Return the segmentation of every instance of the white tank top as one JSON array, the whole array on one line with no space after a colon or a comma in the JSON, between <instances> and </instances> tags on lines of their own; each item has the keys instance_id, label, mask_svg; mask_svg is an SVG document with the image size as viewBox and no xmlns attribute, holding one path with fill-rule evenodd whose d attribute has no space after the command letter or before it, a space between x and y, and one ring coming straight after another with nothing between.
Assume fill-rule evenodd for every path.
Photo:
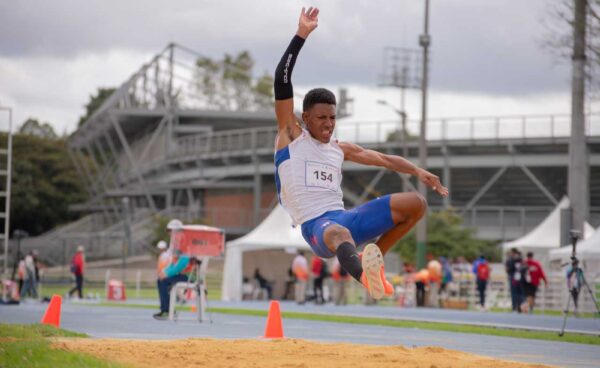
<instances>
[{"instance_id":1,"label":"white tank top","mask_svg":"<svg viewBox=\"0 0 600 368\"><path fill-rule=\"evenodd\" d=\"M345 155L335 139L326 144L320 142L311 137L309 132L303 128L301 135L287 146L275 153L275 178L279 200L282 205L290 215L296 226L321 215L326 212L336 210L344 210L343 195L341 188L342 174L342 165Z\"/></svg>"}]
</instances>

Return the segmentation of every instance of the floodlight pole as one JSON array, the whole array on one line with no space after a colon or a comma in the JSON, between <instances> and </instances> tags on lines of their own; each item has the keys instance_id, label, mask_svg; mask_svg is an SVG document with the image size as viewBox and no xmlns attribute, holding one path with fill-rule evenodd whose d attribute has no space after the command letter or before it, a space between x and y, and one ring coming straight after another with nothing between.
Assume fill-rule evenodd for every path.
<instances>
[{"instance_id":1,"label":"floodlight pole","mask_svg":"<svg viewBox=\"0 0 600 368\"><path fill-rule=\"evenodd\" d=\"M426 139L427 109L428 69L428 53L431 40L429 34L429 0L425 0L425 10L424 33L419 38L419 43L423 50L422 65L422 78L421 82L422 98L422 105L419 144L419 166L423 169L427 169L427 143ZM426 213L417 225L416 243L416 264L418 269L425 267L425 261L427 234L427 215ZM427 187L419 180L418 189L420 194L427 198Z\"/></svg>"},{"instance_id":2,"label":"floodlight pole","mask_svg":"<svg viewBox=\"0 0 600 368\"><path fill-rule=\"evenodd\" d=\"M572 229L582 232L585 221L589 214L589 158L585 130L585 117L584 113L585 101L585 75L586 53L586 0L574 0L573 40L572 69L572 92L571 133L569 145L569 159L568 192L572 210Z\"/></svg>"}]
</instances>

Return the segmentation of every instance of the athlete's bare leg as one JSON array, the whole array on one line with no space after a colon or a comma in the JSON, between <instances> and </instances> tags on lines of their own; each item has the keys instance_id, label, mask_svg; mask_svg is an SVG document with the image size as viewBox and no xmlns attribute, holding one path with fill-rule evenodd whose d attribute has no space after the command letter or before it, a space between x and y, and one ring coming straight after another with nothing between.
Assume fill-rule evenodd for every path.
<instances>
[{"instance_id":1,"label":"athlete's bare leg","mask_svg":"<svg viewBox=\"0 0 600 368\"><path fill-rule=\"evenodd\" d=\"M330 251L336 255L341 265L349 274L366 287L370 295L375 299L379 299L386 295L392 295L394 290L392 285L386 280L384 269L383 256L376 245L370 244L366 246L361 258L357 252L355 243L349 230L341 225L334 224L327 227L323 234L323 240Z\"/></svg>"},{"instance_id":2,"label":"athlete's bare leg","mask_svg":"<svg viewBox=\"0 0 600 368\"><path fill-rule=\"evenodd\" d=\"M408 193L396 193L391 195L390 204L392 215L392 219L396 226L381 236L376 243L384 255L405 235L409 232L422 217L425 213L427 208L427 203L424 197L420 194L416 192L410 192Z\"/></svg>"},{"instance_id":3,"label":"athlete's bare leg","mask_svg":"<svg viewBox=\"0 0 600 368\"><path fill-rule=\"evenodd\" d=\"M331 252L335 254L339 245L346 242L350 243L356 246L356 244L349 230L343 226L335 224L336 225L331 225L326 228L323 234L323 239L327 247Z\"/></svg>"}]
</instances>

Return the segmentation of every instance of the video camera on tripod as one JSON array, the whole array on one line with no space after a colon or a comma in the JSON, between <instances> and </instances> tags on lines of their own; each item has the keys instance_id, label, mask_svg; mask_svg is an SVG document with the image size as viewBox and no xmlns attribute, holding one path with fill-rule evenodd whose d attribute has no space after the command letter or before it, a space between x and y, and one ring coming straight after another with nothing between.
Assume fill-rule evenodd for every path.
<instances>
[{"instance_id":1,"label":"video camera on tripod","mask_svg":"<svg viewBox=\"0 0 600 368\"><path fill-rule=\"evenodd\" d=\"M577 243L581 236L581 232L577 230L572 229L568 231L571 239L572 249L572 253L570 257L571 261L572 262L567 262L561 265L561 267L565 267L571 264L572 265L575 261L578 265L579 261L576 256L576 247Z\"/></svg>"},{"instance_id":2,"label":"video camera on tripod","mask_svg":"<svg viewBox=\"0 0 600 368\"><path fill-rule=\"evenodd\" d=\"M566 307L564 311L564 317L562 326L558 336L563 336L570 307L571 301L573 299L574 309L574 314L577 315L578 301L579 294L582 286L585 286L594 304L599 315L600 315L600 309L593 293L585 277L583 270L579 266L579 260L576 255L576 249L577 243L581 236L581 232L573 229L571 229L569 233L572 240L572 247L571 262L568 262L562 265L562 267L569 266L570 264L570 268L567 272L567 276L569 292Z\"/></svg>"}]
</instances>

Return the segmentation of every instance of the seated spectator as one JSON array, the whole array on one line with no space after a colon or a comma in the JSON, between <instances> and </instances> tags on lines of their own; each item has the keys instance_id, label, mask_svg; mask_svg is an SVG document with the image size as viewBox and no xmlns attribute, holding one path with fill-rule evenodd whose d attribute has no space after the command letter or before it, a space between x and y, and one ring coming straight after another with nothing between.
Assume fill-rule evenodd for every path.
<instances>
[{"instance_id":1,"label":"seated spectator","mask_svg":"<svg viewBox=\"0 0 600 368\"><path fill-rule=\"evenodd\" d=\"M285 283L285 289L284 293L282 297L282 300L288 300L292 298L293 296L293 289L296 282L296 277L290 266L287 273L287 277ZM290 297L290 294L292 294L292 297Z\"/></svg>"},{"instance_id":2,"label":"seated spectator","mask_svg":"<svg viewBox=\"0 0 600 368\"><path fill-rule=\"evenodd\" d=\"M267 296L268 300L272 300L272 282L269 281L264 278L260 273L259 268L255 269L254 278L258 283L260 288L266 290L267 292Z\"/></svg>"},{"instance_id":3,"label":"seated spectator","mask_svg":"<svg viewBox=\"0 0 600 368\"><path fill-rule=\"evenodd\" d=\"M295 299L297 303L301 305L305 303L306 292L306 288L308 280L308 275L309 273L307 259L302 251L299 250L292 263L292 270L294 274L296 279L295 290Z\"/></svg>"},{"instance_id":4,"label":"seated spectator","mask_svg":"<svg viewBox=\"0 0 600 368\"><path fill-rule=\"evenodd\" d=\"M172 259L170 264L160 272L159 278L157 282L157 286L159 294L160 304L160 312L152 316L158 320L165 320L168 318L168 314L170 301L169 294L172 287L178 282L186 282L188 279L186 273L190 271L190 267L192 263L189 256L181 253L182 252L176 249L173 253Z\"/></svg>"},{"instance_id":5,"label":"seated spectator","mask_svg":"<svg viewBox=\"0 0 600 368\"><path fill-rule=\"evenodd\" d=\"M242 300L244 300L253 299L254 287L249 278L247 277L243 277L242 290Z\"/></svg>"}]
</instances>

